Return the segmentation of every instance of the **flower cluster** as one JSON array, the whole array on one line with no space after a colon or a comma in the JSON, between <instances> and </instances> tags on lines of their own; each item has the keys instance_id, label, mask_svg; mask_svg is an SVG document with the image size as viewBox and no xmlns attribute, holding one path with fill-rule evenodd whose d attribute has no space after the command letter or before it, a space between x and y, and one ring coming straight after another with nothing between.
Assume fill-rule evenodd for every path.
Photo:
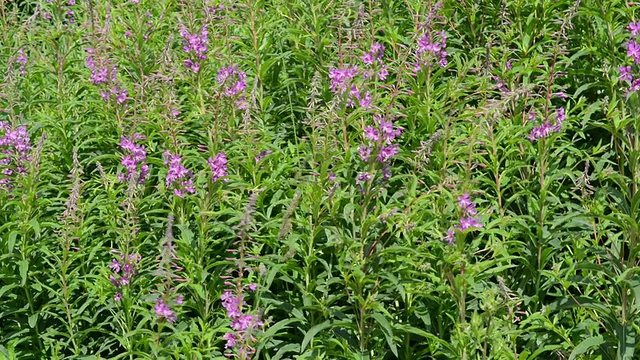
<instances>
[{"instance_id":1,"label":"flower cluster","mask_svg":"<svg viewBox=\"0 0 640 360\"><path fill-rule=\"evenodd\" d=\"M445 32L441 31L436 37L431 31L424 34L418 39L417 60L414 69L415 72L425 66L430 67L433 59L437 60L440 67L444 67L448 64L446 48L447 46L446 42L447 38Z\"/></svg>"},{"instance_id":2,"label":"flower cluster","mask_svg":"<svg viewBox=\"0 0 640 360\"><path fill-rule=\"evenodd\" d=\"M336 68L330 69L329 73L329 77L331 81L330 86L330 90L335 94L344 94L349 89L351 89L350 85L355 76L359 74L357 65L356 66L339 69L340 68Z\"/></svg>"},{"instance_id":3,"label":"flower cluster","mask_svg":"<svg viewBox=\"0 0 640 360\"><path fill-rule=\"evenodd\" d=\"M117 104L123 104L128 98L128 94L127 90L116 85L116 86L112 87L109 91L103 91L102 90L101 95L104 101L107 102L110 96L115 98Z\"/></svg>"},{"instance_id":4,"label":"flower cluster","mask_svg":"<svg viewBox=\"0 0 640 360\"><path fill-rule=\"evenodd\" d=\"M212 181L214 182L228 175L227 158L225 153L222 152L218 154L213 158L208 158L208 164L211 170L212 174ZM223 181L228 181L228 179L224 179Z\"/></svg>"},{"instance_id":5,"label":"flower cluster","mask_svg":"<svg viewBox=\"0 0 640 360\"><path fill-rule=\"evenodd\" d=\"M562 123L566 120L566 117L564 108L559 108L556 113L555 120L553 123L550 121L545 121L542 125L537 126L533 129L528 137L529 141L536 141L536 140L550 136L552 133L560 131L562 127ZM535 118L535 113L531 112L529 116L531 119Z\"/></svg>"},{"instance_id":6,"label":"flower cluster","mask_svg":"<svg viewBox=\"0 0 640 360\"><path fill-rule=\"evenodd\" d=\"M27 74L26 67L28 60L27 56L25 54L23 49L19 49L18 51L18 55L15 60L18 64L20 64L19 70L19 74L23 76Z\"/></svg>"},{"instance_id":7,"label":"flower cluster","mask_svg":"<svg viewBox=\"0 0 640 360\"><path fill-rule=\"evenodd\" d=\"M245 97L243 93L245 91L247 84L246 77L246 73L239 70L237 65L233 65L226 67L222 67L218 72L217 78L217 82L221 89L222 93L225 97L235 97L242 94L241 98L243 101Z\"/></svg>"},{"instance_id":8,"label":"flower cluster","mask_svg":"<svg viewBox=\"0 0 640 360\"><path fill-rule=\"evenodd\" d=\"M354 99L357 100L360 107L367 108L371 106L372 100L372 95L367 91L363 96L357 89L356 85L352 85L352 86L349 92L349 98L347 99L346 106L351 108L355 107L355 103Z\"/></svg>"},{"instance_id":9,"label":"flower cluster","mask_svg":"<svg viewBox=\"0 0 640 360\"><path fill-rule=\"evenodd\" d=\"M121 173L117 175L120 182L128 182L132 180L141 184L143 184L148 176L149 172L149 166L145 163L146 157L146 150L144 146L134 143L138 140L143 140L144 136L136 133L131 140L123 136L121 139L120 146L127 154L122 157L121 164L126 168L126 173Z\"/></svg>"},{"instance_id":10,"label":"flower cluster","mask_svg":"<svg viewBox=\"0 0 640 360\"><path fill-rule=\"evenodd\" d=\"M116 69L115 66L109 66L109 61L98 58L98 63L96 63L95 51L96 50L90 47L84 50L89 54L86 59L85 64L91 71L91 75L89 79L92 83L96 85L105 84L109 82L115 82L117 79Z\"/></svg>"},{"instance_id":11,"label":"flower cluster","mask_svg":"<svg viewBox=\"0 0 640 360\"><path fill-rule=\"evenodd\" d=\"M439 32L434 29L434 24L443 23L438 20L445 20L437 13L443 9L443 2L439 1L430 6L429 10L424 23L420 24L423 31L417 42L416 61L413 65L414 74L418 72L424 67L431 68L436 61L440 67L444 67L448 64L446 48L447 48L447 37L445 32L441 30Z\"/></svg>"},{"instance_id":12,"label":"flower cluster","mask_svg":"<svg viewBox=\"0 0 640 360\"><path fill-rule=\"evenodd\" d=\"M359 173L356 179L356 183L359 185L361 185L363 183L365 183L371 180L372 177L370 173L366 172L363 172Z\"/></svg>"},{"instance_id":13,"label":"flower cluster","mask_svg":"<svg viewBox=\"0 0 640 360\"><path fill-rule=\"evenodd\" d=\"M343 96L347 107L352 108L358 106L364 108L370 108L373 101L371 93L363 90L368 79L377 74L380 81L385 81L389 73L386 66L383 61L385 46L375 41L371 46L369 51L364 51L361 59L364 65L361 70L357 65L340 68L333 68L329 70L330 89L333 94Z\"/></svg>"},{"instance_id":14,"label":"flower cluster","mask_svg":"<svg viewBox=\"0 0 640 360\"><path fill-rule=\"evenodd\" d=\"M185 193L195 193L195 187L191 178L194 174L192 172L187 170L182 163L182 159L179 155L170 153L169 151L164 151L164 166L170 166L166 177L166 188L173 188L173 193L177 196L182 198Z\"/></svg>"},{"instance_id":15,"label":"flower cluster","mask_svg":"<svg viewBox=\"0 0 640 360\"><path fill-rule=\"evenodd\" d=\"M8 122L0 121L0 134L4 133L0 140L0 189L4 188L7 192L13 188L13 178L18 175L25 175L27 172L28 162L30 161L31 145L29 136L24 125L12 128Z\"/></svg>"},{"instance_id":16,"label":"flower cluster","mask_svg":"<svg viewBox=\"0 0 640 360\"><path fill-rule=\"evenodd\" d=\"M371 46L370 51L366 52L362 55L361 60L367 65L371 65L378 61L382 61L384 54L385 49L384 45L374 42Z\"/></svg>"},{"instance_id":17,"label":"flower cluster","mask_svg":"<svg viewBox=\"0 0 640 360\"><path fill-rule=\"evenodd\" d=\"M116 67L111 65L108 60L98 58L96 63L95 49L90 47L86 49L88 54L85 64L91 71L89 81L96 85L111 85L106 89L101 91L101 95L104 101L107 103L110 97L115 98L118 105L123 104L128 98L128 94L127 90L120 86L117 80L117 72Z\"/></svg>"},{"instance_id":18,"label":"flower cluster","mask_svg":"<svg viewBox=\"0 0 640 360\"><path fill-rule=\"evenodd\" d=\"M164 319L170 323L174 323L177 319L177 315L165 301L161 298L157 298L154 308L156 316L160 319ZM176 305L182 305L183 301L183 296L180 295L176 297L175 302Z\"/></svg>"},{"instance_id":19,"label":"flower cluster","mask_svg":"<svg viewBox=\"0 0 640 360\"><path fill-rule=\"evenodd\" d=\"M380 116L373 117L377 127L367 126L364 130L364 136L368 143L361 145L358 151L362 160L369 163L373 149L378 149L376 160L381 164L384 165L394 156L399 152L398 144L394 144L393 140L401 135L403 129L399 127L394 127L392 122L386 120Z\"/></svg>"},{"instance_id":20,"label":"flower cluster","mask_svg":"<svg viewBox=\"0 0 640 360\"><path fill-rule=\"evenodd\" d=\"M114 300L120 301L122 297L121 288L129 285L132 279L136 274L136 267L141 260L141 255L134 253L127 256L115 249L111 252L118 256L112 260L112 263L108 266L114 273L108 278L118 291L114 296Z\"/></svg>"},{"instance_id":21,"label":"flower cluster","mask_svg":"<svg viewBox=\"0 0 640 360\"><path fill-rule=\"evenodd\" d=\"M475 216L477 214L476 205L471 201L468 193L465 193L457 198L458 206L461 211L460 224L455 225L453 229L448 229L447 234L445 238L450 244L454 244L455 230L463 232L469 229L478 228L484 227L480 222L480 218Z\"/></svg>"},{"instance_id":22,"label":"flower cluster","mask_svg":"<svg viewBox=\"0 0 640 360\"><path fill-rule=\"evenodd\" d=\"M74 11L69 8L68 8L64 14L68 17L68 21L71 25L75 23L75 15ZM76 0L68 0L66 5L68 6L72 6L76 5ZM46 20L50 20L51 19L51 15L49 12L45 12L44 16ZM52 0L46 0L47 3L51 3L54 1ZM67 27L67 24L64 24L65 27Z\"/></svg>"},{"instance_id":23,"label":"flower cluster","mask_svg":"<svg viewBox=\"0 0 640 360\"><path fill-rule=\"evenodd\" d=\"M218 71L217 80L218 85L220 86L221 92L226 98L237 98L236 105L239 109L244 110L248 109L248 104L246 98L245 90L247 86L246 73L239 70L237 65L232 65L227 67L223 67Z\"/></svg>"},{"instance_id":24,"label":"flower cluster","mask_svg":"<svg viewBox=\"0 0 640 360\"><path fill-rule=\"evenodd\" d=\"M364 163L369 163L373 158L382 166L383 178L385 181L389 179L391 175L389 168L389 162L399 151L398 143L394 143L395 139L401 136L403 128L394 125L391 120L386 120L377 113L374 117L375 126L366 126L363 133L365 141L358 149L359 156ZM367 173L360 173L355 182L359 184L371 180L371 174Z\"/></svg>"},{"instance_id":25,"label":"flower cluster","mask_svg":"<svg viewBox=\"0 0 640 360\"><path fill-rule=\"evenodd\" d=\"M621 81L629 83L628 93L632 93L637 92L640 88L640 78L635 79L632 75L632 66L623 66L619 68ZM635 66L640 65L640 43L636 42L634 38L628 40L627 45L627 56L632 59ZM640 33L640 21L635 23L631 23L628 27L632 36L637 37Z\"/></svg>"},{"instance_id":26,"label":"flower cluster","mask_svg":"<svg viewBox=\"0 0 640 360\"><path fill-rule=\"evenodd\" d=\"M234 295L234 291L227 289L221 296L222 305L227 310L227 316L231 321L231 331L227 333L222 338L226 340L225 348L229 349L236 348L240 359L247 359L256 352L252 345L258 341L253 334L264 325L259 316L245 313L243 309L246 304L242 291L237 291ZM257 284L247 284L245 288L255 292L257 288Z\"/></svg>"},{"instance_id":27,"label":"flower cluster","mask_svg":"<svg viewBox=\"0 0 640 360\"><path fill-rule=\"evenodd\" d=\"M184 52L188 54L189 58L184 61L184 65L195 73L198 73L200 69L200 61L206 60L207 58L206 54L208 50L208 42L209 44L207 27L205 24L201 29L199 34L196 33L190 34L185 27L180 30L180 34L183 39L184 46L183 48Z\"/></svg>"}]
</instances>

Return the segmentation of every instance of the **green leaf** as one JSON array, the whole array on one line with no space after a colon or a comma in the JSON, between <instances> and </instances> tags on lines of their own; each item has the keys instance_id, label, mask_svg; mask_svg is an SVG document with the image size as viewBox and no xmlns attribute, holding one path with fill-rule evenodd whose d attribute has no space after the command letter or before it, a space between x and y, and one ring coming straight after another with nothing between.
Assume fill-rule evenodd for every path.
<instances>
[{"instance_id":1,"label":"green leaf","mask_svg":"<svg viewBox=\"0 0 640 360\"><path fill-rule=\"evenodd\" d=\"M584 340L574 348L570 355L569 360L574 360L580 355L584 354L592 348L599 346L604 343L604 338L600 335L588 338Z\"/></svg>"},{"instance_id":2,"label":"green leaf","mask_svg":"<svg viewBox=\"0 0 640 360\"><path fill-rule=\"evenodd\" d=\"M29 266L29 262L25 259L23 259L18 261L20 277L21 277L21 286L24 286L26 283Z\"/></svg>"},{"instance_id":3,"label":"green leaf","mask_svg":"<svg viewBox=\"0 0 640 360\"><path fill-rule=\"evenodd\" d=\"M382 314L378 313L374 313L370 316L375 320L381 325L388 345L390 349L396 357L398 357L398 353L396 345L394 340L393 333L392 329L387 320Z\"/></svg>"},{"instance_id":4,"label":"green leaf","mask_svg":"<svg viewBox=\"0 0 640 360\"><path fill-rule=\"evenodd\" d=\"M624 360L630 360L634 359L634 353L636 342L635 332L634 328L630 325L625 326L620 324L616 327L616 331L618 338L618 350L617 359Z\"/></svg>"},{"instance_id":5,"label":"green leaf","mask_svg":"<svg viewBox=\"0 0 640 360\"><path fill-rule=\"evenodd\" d=\"M39 238L41 233L41 228L39 223L36 218L29 220L29 224L33 229L35 233L36 238Z\"/></svg>"},{"instance_id":6,"label":"green leaf","mask_svg":"<svg viewBox=\"0 0 640 360\"><path fill-rule=\"evenodd\" d=\"M16 240L18 233L17 231L11 231L8 238L8 250L9 254L12 254L15 246Z\"/></svg>"},{"instance_id":7,"label":"green leaf","mask_svg":"<svg viewBox=\"0 0 640 360\"><path fill-rule=\"evenodd\" d=\"M38 318L38 314L36 313L37 314L32 314L32 315L28 317L28 323L31 328L33 328L36 326Z\"/></svg>"},{"instance_id":8,"label":"green leaf","mask_svg":"<svg viewBox=\"0 0 640 360\"><path fill-rule=\"evenodd\" d=\"M321 331L331 327L332 325L330 320L328 320L324 322L316 325L310 328L305 335L301 344L300 351L300 352L304 352L309 343L311 342L316 335L318 333Z\"/></svg>"}]
</instances>

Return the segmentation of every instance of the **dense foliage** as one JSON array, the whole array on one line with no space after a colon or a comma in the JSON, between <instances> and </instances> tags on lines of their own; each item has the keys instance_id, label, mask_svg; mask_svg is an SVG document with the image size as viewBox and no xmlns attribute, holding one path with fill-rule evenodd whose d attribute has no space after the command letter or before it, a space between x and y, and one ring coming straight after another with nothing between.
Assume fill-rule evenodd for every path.
<instances>
[{"instance_id":1,"label":"dense foliage","mask_svg":"<svg viewBox=\"0 0 640 360\"><path fill-rule=\"evenodd\" d=\"M617 0L312 0L201 0L1 0L0 5L0 293L0 359L637 359L640 355L640 71L640 25L635 16L639 4Z\"/></svg>"}]
</instances>

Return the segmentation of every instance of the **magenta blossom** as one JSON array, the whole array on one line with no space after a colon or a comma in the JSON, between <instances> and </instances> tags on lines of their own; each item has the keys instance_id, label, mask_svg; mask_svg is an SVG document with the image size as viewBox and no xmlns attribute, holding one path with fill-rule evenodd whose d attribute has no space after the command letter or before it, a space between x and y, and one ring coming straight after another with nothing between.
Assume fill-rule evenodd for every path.
<instances>
[{"instance_id":1,"label":"magenta blossom","mask_svg":"<svg viewBox=\"0 0 640 360\"><path fill-rule=\"evenodd\" d=\"M173 188L174 195L183 198L186 192L191 194L195 193L195 187L191 178L194 174L185 168L179 155L170 153L169 151L165 151L164 156L165 157L164 164L165 166L169 166L168 172L166 178L166 188Z\"/></svg>"},{"instance_id":2,"label":"magenta blossom","mask_svg":"<svg viewBox=\"0 0 640 360\"><path fill-rule=\"evenodd\" d=\"M212 173L212 181L214 182L228 175L227 160L226 154L222 152L218 154L213 158L209 158L208 163ZM229 179L224 179L225 182L229 181Z\"/></svg>"},{"instance_id":3,"label":"magenta blossom","mask_svg":"<svg viewBox=\"0 0 640 360\"><path fill-rule=\"evenodd\" d=\"M169 323L173 323L177 320L177 316L173 310L160 298L159 297L156 301L155 310L156 315L158 318L167 320Z\"/></svg>"}]
</instances>

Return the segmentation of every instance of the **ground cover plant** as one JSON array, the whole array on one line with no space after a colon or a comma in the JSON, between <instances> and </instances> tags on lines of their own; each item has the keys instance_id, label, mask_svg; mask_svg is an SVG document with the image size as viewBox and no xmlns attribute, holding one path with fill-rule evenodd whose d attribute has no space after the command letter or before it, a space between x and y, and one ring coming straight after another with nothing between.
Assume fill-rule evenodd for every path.
<instances>
[{"instance_id":1,"label":"ground cover plant","mask_svg":"<svg viewBox=\"0 0 640 360\"><path fill-rule=\"evenodd\" d=\"M0 359L634 359L640 357L640 97L640 4L618 0L364 0L201 0L0 0L0 297Z\"/></svg>"}]
</instances>

